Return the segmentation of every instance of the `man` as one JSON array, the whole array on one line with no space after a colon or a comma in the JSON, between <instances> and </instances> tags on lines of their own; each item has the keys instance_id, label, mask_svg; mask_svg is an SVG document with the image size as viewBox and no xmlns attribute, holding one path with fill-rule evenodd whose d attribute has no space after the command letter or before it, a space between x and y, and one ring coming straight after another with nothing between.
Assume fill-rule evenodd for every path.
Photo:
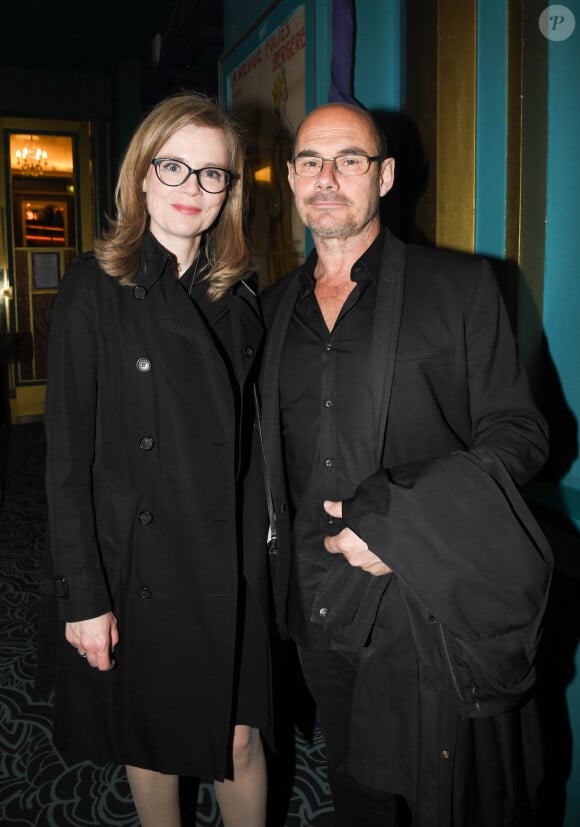
<instances>
[{"instance_id":1,"label":"man","mask_svg":"<svg viewBox=\"0 0 580 827\"><path fill-rule=\"evenodd\" d=\"M313 235L315 250L303 265L264 293L264 313L269 334L263 365L263 436L277 542L274 585L279 626L296 642L306 682L316 702L325 739L337 827L389 827L412 813L413 826L522 824L530 825L529 793L536 780L519 765L522 720L531 712L524 702L533 682L533 658L551 570L550 553L515 488L539 470L548 452L545 423L533 404L494 278L487 263L465 255L404 245L379 224L379 203L393 185L394 165L370 114L353 106L329 103L307 116L299 128L287 174L300 216Z\"/></svg>"}]
</instances>

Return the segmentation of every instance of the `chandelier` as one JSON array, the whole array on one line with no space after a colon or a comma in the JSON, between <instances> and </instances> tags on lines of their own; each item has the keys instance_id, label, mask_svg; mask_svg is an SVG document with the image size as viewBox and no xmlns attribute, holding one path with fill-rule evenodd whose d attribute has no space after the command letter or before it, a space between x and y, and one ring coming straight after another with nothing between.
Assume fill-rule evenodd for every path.
<instances>
[{"instance_id":1,"label":"chandelier","mask_svg":"<svg viewBox=\"0 0 580 827\"><path fill-rule=\"evenodd\" d=\"M29 140L25 145L22 150L16 150L16 157L18 166L24 175L31 176L38 176L43 174L47 164L48 155L47 151L42 148L34 136L31 135Z\"/></svg>"}]
</instances>

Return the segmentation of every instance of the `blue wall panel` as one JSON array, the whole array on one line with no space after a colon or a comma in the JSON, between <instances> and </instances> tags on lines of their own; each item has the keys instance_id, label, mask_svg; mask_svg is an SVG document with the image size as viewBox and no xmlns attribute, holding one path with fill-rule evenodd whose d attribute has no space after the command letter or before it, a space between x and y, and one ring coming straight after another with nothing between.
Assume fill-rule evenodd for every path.
<instances>
[{"instance_id":1,"label":"blue wall panel","mask_svg":"<svg viewBox=\"0 0 580 827\"><path fill-rule=\"evenodd\" d=\"M477 96L476 137L476 219L475 248L478 253L502 259L505 253L506 191L507 161L507 0L488 0L484 3L477 3Z\"/></svg>"}]
</instances>

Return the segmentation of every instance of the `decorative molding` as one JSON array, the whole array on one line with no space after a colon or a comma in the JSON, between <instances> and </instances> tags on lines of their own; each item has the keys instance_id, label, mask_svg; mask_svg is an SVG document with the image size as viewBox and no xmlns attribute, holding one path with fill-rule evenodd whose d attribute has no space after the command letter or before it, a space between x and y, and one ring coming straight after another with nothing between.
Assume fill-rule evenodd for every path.
<instances>
[{"instance_id":1,"label":"decorative molding","mask_svg":"<svg viewBox=\"0 0 580 827\"><path fill-rule=\"evenodd\" d=\"M451 0L439 0L437 8L437 136L436 169L437 190L436 205L436 245L472 252L475 244L476 100L476 64L477 0L465 0L461 5Z\"/></svg>"}]
</instances>

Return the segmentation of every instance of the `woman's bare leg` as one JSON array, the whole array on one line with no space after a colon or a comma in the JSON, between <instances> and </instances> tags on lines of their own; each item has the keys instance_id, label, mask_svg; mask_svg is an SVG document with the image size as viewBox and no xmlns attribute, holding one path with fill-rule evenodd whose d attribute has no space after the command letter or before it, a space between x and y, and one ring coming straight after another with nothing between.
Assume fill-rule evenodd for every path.
<instances>
[{"instance_id":1,"label":"woman's bare leg","mask_svg":"<svg viewBox=\"0 0 580 827\"><path fill-rule=\"evenodd\" d=\"M134 802L142 827L181 827L181 822L179 802L179 777L175 775L168 775L153 771L131 766L125 766Z\"/></svg>"},{"instance_id":2,"label":"woman's bare leg","mask_svg":"<svg viewBox=\"0 0 580 827\"><path fill-rule=\"evenodd\" d=\"M214 783L216 795L225 827L266 827L266 806L267 784L265 759L259 730L247 726L239 725L235 727L233 746L233 761L234 779Z\"/></svg>"}]
</instances>

